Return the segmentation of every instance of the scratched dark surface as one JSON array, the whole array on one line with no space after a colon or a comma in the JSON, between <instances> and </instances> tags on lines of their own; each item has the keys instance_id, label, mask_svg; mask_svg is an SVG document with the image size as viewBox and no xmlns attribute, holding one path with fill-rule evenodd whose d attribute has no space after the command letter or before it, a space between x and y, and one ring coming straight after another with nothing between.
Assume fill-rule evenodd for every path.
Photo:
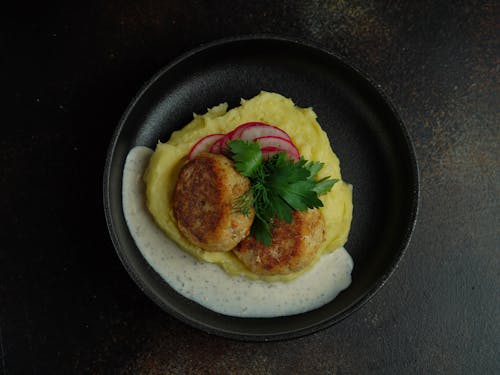
<instances>
[{"instance_id":1,"label":"scratched dark surface","mask_svg":"<svg viewBox=\"0 0 500 375\"><path fill-rule=\"evenodd\" d=\"M492 1L377 1L215 1L123 1L18 3L14 8L4 7L1 28L2 136L0 140L0 374L107 374L340 373L398 373L500 374L499 133L499 7ZM369 74L384 90L399 112L414 141L421 173L421 197L419 219L408 251L391 279L368 304L336 326L297 340L264 344L237 342L205 334L182 324L164 313L137 288L118 260L107 233L101 198L104 157L112 132L126 106L144 82L169 61L189 49L218 38L264 32L310 40L337 53Z\"/></svg>"}]
</instances>

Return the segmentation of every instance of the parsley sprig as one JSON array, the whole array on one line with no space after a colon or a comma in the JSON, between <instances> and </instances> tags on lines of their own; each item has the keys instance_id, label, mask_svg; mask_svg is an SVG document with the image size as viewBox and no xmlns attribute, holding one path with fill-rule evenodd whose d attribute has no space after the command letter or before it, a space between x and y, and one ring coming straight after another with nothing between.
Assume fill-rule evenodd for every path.
<instances>
[{"instance_id":1,"label":"parsley sprig","mask_svg":"<svg viewBox=\"0 0 500 375\"><path fill-rule=\"evenodd\" d=\"M248 214L253 206L255 211L255 217L251 230L251 235L264 245L269 246L272 240L271 232L273 220L277 218L288 223L292 223L294 210L301 211L324 206L318 196L329 191L338 180L327 177L317 180L316 176L325 163L309 161L302 158L298 161L290 160L285 152L279 153L264 161L259 145L255 142L249 141L235 140L228 143L232 158L239 173L249 178L251 182L251 189L236 200L235 207L243 213Z\"/></svg>"}]
</instances>

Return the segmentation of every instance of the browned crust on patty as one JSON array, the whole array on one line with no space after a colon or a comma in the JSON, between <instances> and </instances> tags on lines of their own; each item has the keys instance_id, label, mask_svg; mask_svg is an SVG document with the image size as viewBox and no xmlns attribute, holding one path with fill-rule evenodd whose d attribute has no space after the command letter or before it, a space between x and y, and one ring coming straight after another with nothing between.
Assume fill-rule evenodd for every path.
<instances>
[{"instance_id":1,"label":"browned crust on patty","mask_svg":"<svg viewBox=\"0 0 500 375\"><path fill-rule=\"evenodd\" d=\"M195 158L187 162L181 170L174 190L173 203L174 213L176 217L179 231L192 243L207 251L228 251L235 247L242 239L248 235L253 219L254 214L252 210L249 215L245 215L234 209L234 203L236 199L250 189L250 181L235 170L231 160L222 155L202 153Z\"/></svg>"},{"instance_id":2,"label":"browned crust on patty","mask_svg":"<svg viewBox=\"0 0 500 375\"><path fill-rule=\"evenodd\" d=\"M286 223L278 220L274 223L272 230L272 241L271 245L267 247L250 236L241 241L233 251L238 258L254 273L264 275L287 274L299 271L303 269L311 263L316 257L318 249L324 238L324 220L319 210L315 209L302 212L296 211L293 214L293 220L291 224Z\"/></svg>"}]
</instances>

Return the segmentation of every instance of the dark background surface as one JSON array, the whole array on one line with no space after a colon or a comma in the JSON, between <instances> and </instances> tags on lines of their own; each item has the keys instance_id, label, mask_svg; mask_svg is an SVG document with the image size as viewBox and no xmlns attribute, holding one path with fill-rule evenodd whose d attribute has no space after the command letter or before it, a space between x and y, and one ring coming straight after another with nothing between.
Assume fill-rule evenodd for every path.
<instances>
[{"instance_id":1,"label":"dark background surface","mask_svg":"<svg viewBox=\"0 0 500 375\"><path fill-rule=\"evenodd\" d=\"M0 206L2 210L0 260L0 374L93 373L149 374L172 373L500 373L500 338L499 175L499 9L494 2L400 2L317 1L249 2L157 1L153 0L68 3L22 2L14 8L4 8L1 27L2 136L0 140ZM304 39L335 52L370 75L394 103L413 138L421 173L421 197L419 219L408 251L391 279L363 308L335 326L298 340L270 343L242 343L206 334L182 324L164 313L138 289L119 262L108 235L102 208L102 176L107 145L123 111L144 82L171 60L190 49L219 38L257 33L267 33Z\"/></svg>"}]
</instances>

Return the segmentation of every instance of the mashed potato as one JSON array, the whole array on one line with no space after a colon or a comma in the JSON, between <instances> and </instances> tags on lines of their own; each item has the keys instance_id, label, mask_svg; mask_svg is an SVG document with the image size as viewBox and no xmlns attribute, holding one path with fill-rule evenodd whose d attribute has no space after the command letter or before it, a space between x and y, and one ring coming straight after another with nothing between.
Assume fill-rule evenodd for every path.
<instances>
[{"instance_id":1,"label":"mashed potato","mask_svg":"<svg viewBox=\"0 0 500 375\"><path fill-rule=\"evenodd\" d=\"M158 226L183 249L202 261L219 264L227 273L234 275L243 275L253 279L260 279L268 281L289 281L307 270L287 275L259 276L249 271L236 257L232 252L207 252L193 245L182 236L177 227L172 204L172 198L178 174L190 149L201 138L212 133L227 133L242 123L256 121L276 126L287 132L303 157L308 160L326 163L319 173L318 178L327 177L341 179L339 160L332 150L327 136L316 120L316 115L312 109L296 107L292 101L276 93L263 92L249 100L241 99L241 106L228 111L228 105L224 103L209 109L205 115L194 115L194 119L182 129L174 132L168 142L158 144L144 175L146 190L147 206ZM325 240L320 247L318 254L325 254L343 246L347 240L352 217L352 186L340 180L335 184L330 192L320 197L325 207L320 208L325 222Z\"/></svg>"}]
</instances>

